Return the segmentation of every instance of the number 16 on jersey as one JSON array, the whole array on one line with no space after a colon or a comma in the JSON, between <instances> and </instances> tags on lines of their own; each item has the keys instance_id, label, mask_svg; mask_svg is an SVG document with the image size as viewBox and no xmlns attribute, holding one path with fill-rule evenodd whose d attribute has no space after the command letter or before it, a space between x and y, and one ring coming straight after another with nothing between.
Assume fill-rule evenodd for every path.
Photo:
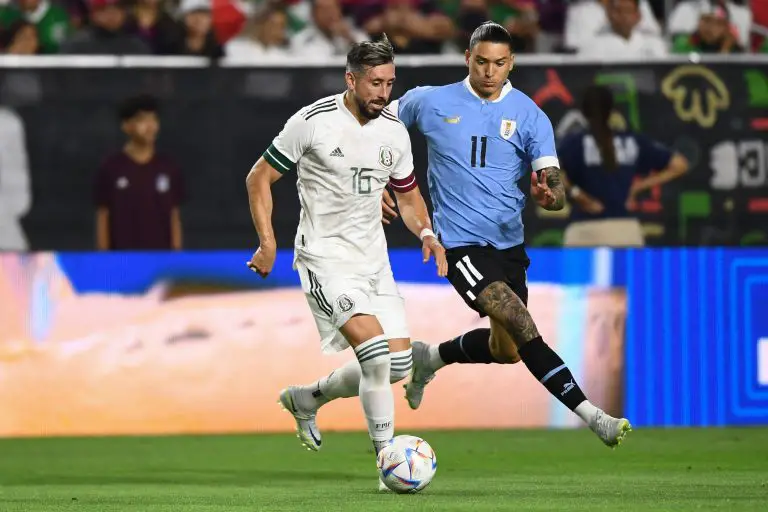
<instances>
[{"instance_id":1,"label":"number 16 on jersey","mask_svg":"<svg viewBox=\"0 0 768 512\"><path fill-rule=\"evenodd\" d=\"M371 193L371 177L368 173L372 173L375 169L351 167L351 169L354 173L352 186L354 194L361 195L366 195Z\"/></svg>"}]
</instances>

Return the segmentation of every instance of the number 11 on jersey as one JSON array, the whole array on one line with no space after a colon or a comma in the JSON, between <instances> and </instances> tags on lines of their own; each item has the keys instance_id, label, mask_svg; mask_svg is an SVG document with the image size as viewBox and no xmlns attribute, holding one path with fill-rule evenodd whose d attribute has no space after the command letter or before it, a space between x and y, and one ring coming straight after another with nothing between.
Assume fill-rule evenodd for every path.
<instances>
[{"instance_id":1,"label":"number 11 on jersey","mask_svg":"<svg viewBox=\"0 0 768 512\"><path fill-rule=\"evenodd\" d=\"M471 166L476 168L477 164L477 148L478 136L471 136ZM480 139L480 167L485 167L486 148L487 144L487 137L483 135Z\"/></svg>"}]
</instances>

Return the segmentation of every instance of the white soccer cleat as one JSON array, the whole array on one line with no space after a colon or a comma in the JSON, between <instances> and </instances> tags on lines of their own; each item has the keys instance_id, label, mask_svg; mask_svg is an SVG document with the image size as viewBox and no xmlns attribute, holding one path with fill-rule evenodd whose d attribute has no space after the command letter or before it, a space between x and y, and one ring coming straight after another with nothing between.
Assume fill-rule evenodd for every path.
<instances>
[{"instance_id":1,"label":"white soccer cleat","mask_svg":"<svg viewBox=\"0 0 768 512\"><path fill-rule=\"evenodd\" d=\"M412 349L413 367L410 381L404 385L406 398L410 407L415 410L419 407L423 397L425 387L430 381L434 379L435 375L429 364L429 347L426 343L415 341L412 344Z\"/></svg>"},{"instance_id":2,"label":"white soccer cleat","mask_svg":"<svg viewBox=\"0 0 768 512\"><path fill-rule=\"evenodd\" d=\"M305 447L309 450L316 451L320 450L322 443L321 436L316 424L316 410L310 411L305 411L301 410L295 405L294 390L297 389L294 385L280 391L279 402L286 411L293 415L296 422L297 436Z\"/></svg>"},{"instance_id":3,"label":"white soccer cleat","mask_svg":"<svg viewBox=\"0 0 768 512\"><path fill-rule=\"evenodd\" d=\"M624 439L628 432L632 430L630 422L624 418L615 418L610 415L599 409L589 425L590 429L609 447L614 448L620 444Z\"/></svg>"},{"instance_id":4,"label":"white soccer cleat","mask_svg":"<svg viewBox=\"0 0 768 512\"><path fill-rule=\"evenodd\" d=\"M378 489L379 492L393 492L392 490L387 487L381 478L379 478Z\"/></svg>"}]
</instances>

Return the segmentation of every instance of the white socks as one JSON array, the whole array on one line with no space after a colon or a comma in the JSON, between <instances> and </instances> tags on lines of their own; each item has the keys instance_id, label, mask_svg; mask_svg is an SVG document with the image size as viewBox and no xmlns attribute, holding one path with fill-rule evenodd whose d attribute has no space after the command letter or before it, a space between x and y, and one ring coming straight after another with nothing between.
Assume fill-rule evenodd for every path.
<instances>
[{"instance_id":1,"label":"white socks","mask_svg":"<svg viewBox=\"0 0 768 512\"><path fill-rule=\"evenodd\" d=\"M432 371L436 371L447 365L440 356L439 351L439 344L426 344L428 348L428 363Z\"/></svg>"},{"instance_id":2,"label":"white socks","mask_svg":"<svg viewBox=\"0 0 768 512\"><path fill-rule=\"evenodd\" d=\"M328 375L307 386L303 386L298 389L296 394L297 404L302 410L309 411L315 410L334 399L358 396L359 390L359 385L362 375L361 367L357 360L353 360L333 371ZM404 351L390 353L390 372L389 383L395 383L409 376L412 368L412 348Z\"/></svg>"},{"instance_id":3,"label":"white socks","mask_svg":"<svg viewBox=\"0 0 768 512\"><path fill-rule=\"evenodd\" d=\"M359 395L368 425L369 434L377 452L389 442L394 435L394 400L389 380L390 372L390 360L387 339L382 335L368 340L357 346L354 350L361 368L361 378L359 384Z\"/></svg>"},{"instance_id":4,"label":"white socks","mask_svg":"<svg viewBox=\"0 0 768 512\"><path fill-rule=\"evenodd\" d=\"M587 425L591 425L592 420L594 419L599 409L592 404L587 399L578 405L574 410L574 413L578 415Z\"/></svg>"}]
</instances>

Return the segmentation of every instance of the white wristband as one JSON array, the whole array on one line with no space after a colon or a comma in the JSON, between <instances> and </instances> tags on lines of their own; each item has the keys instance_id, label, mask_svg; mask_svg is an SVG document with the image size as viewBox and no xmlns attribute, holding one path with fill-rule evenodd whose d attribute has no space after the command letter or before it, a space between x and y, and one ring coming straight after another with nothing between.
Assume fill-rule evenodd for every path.
<instances>
[{"instance_id":1,"label":"white wristband","mask_svg":"<svg viewBox=\"0 0 768 512\"><path fill-rule=\"evenodd\" d=\"M424 228L421 232L419 236L420 240L423 241L425 237L430 236L437 238L436 237L435 233L430 229L428 228Z\"/></svg>"},{"instance_id":2,"label":"white wristband","mask_svg":"<svg viewBox=\"0 0 768 512\"><path fill-rule=\"evenodd\" d=\"M570 192L570 196L573 198L577 198L581 193L581 189L577 186L572 186Z\"/></svg>"}]
</instances>

